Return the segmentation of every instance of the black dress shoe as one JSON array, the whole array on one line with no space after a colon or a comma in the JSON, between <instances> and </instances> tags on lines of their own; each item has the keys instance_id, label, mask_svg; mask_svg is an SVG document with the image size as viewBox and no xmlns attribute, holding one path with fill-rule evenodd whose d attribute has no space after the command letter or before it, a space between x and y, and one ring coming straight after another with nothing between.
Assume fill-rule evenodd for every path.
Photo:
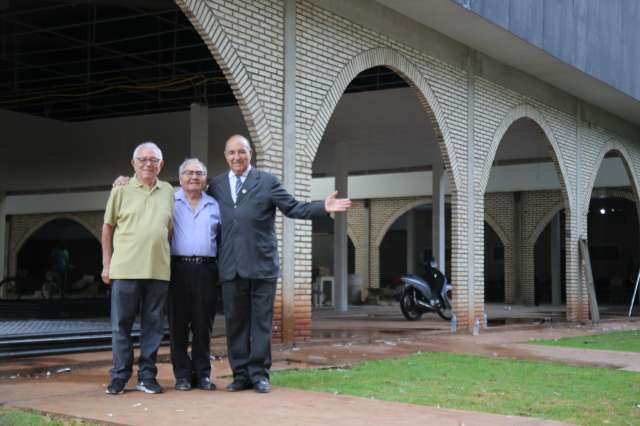
<instances>
[{"instance_id":1,"label":"black dress shoe","mask_svg":"<svg viewBox=\"0 0 640 426\"><path fill-rule=\"evenodd\" d=\"M187 391L192 389L192 386L189 380L185 378L179 378L176 380L175 389L178 390L183 391Z\"/></svg>"},{"instance_id":2,"label":"black dress shoe","mask_svg":"<svg viewBox=\"0 0 640 426\"><path fill-rule=\"evenodd\" d=\"M211 381L209 377L202 377L196 381L196 386L198 389L210 391L216 390L216 385Z\"/></svg>"},{"instance_id":3,"label":"black dress shoe","mask_svg":"<svg viewBox=\"0 0 640 426\"><path fill-rule=\"evenodd\" d=\"M254 388L257 393L269 393L271 389L271 386L268 380L269 379L261 379L254 383Z\"/></svg>"},{"instance_id":4,"label":"black dress shoe","mask_svg":"<svg viewBox=\"0 0 640 426\"><path fill-rule=\"evenodd\" d=\"M225 388L230 392L235 392L250 389L254 386L251 383L244 379L239 379L237 378Z\"/></svg>"}]
</instances>

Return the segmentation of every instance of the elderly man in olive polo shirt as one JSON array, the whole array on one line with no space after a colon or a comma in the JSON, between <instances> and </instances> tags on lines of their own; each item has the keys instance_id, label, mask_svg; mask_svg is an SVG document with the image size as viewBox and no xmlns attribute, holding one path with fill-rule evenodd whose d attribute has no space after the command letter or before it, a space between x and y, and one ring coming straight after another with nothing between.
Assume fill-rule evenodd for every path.
<instances>
[{"instance_id":1,"label":"elderly man in olive polo shirt","mask_svg":"<svg viewBox=\"0 0 640 426\"><path fill-rule=\"evenodd\" d=\"M122 394L132 373L133 357L132 326L139 307L141 312L140 352L137 389L149 393L161 393L162 389L156 380L157 370L155 365L157 352L164 333L164 309L170 281L170 254L169 239L171 228L174 199L174 191L170 184L160 181L157 177L163 165L161 150L153 143L147 142L138 146L134 152L132 162L135 175L126 185L113 187L106 208L102 233L103 268L102 277L104 282L111 285L111 312L113 367L111 371L111 381L106 392L110 394Z\"/></svg>"}]
</instances>

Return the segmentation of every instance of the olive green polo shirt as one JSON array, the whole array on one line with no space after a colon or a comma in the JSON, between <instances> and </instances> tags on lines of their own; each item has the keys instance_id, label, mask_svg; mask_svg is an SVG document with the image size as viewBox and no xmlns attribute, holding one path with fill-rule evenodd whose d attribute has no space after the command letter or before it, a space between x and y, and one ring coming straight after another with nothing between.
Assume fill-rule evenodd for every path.
<instances>
[{"instance_id":1,"label":"olive green polo shirt","mask_svg":"<svg viewBox=\"0 0 640 426\"><path fill-rule=\"evenodd\" d=\"M127 185L114 187L111 191L104 217L104 222L115 227L113 239L113 252L109 273L111 279L152 279L170 281L170 249L168 235L171 228L174 199L174 191L171 185L158 180L153 188L146 187L134 176Z\"/></svg>"}]
</instances>

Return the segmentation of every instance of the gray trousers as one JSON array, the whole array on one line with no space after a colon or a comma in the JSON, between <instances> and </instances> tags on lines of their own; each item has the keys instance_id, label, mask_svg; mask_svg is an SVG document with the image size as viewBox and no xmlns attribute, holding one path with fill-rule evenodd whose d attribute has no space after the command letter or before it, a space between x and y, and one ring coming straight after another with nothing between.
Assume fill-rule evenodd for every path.
<instances>
[{"instance_id":1,"label":"gray trousers","mask_svg":"<svg viewBox=\"0 0 640 426\"><path fill-rule=\"evenodd\" d=\"M141 380L155 378L157 374L156 362L157 352L164 334L164 326L165 308L169 285L167 281L144 279L117 279L112 281L111 288L111 316L113 367L111 371L111 379L117 378L127 380L131 377L133 364L133 343L131 335L132 328L136 315L139 309L141 318L140 329L140 352L138 378Z\"/></svg>"}]
</instances>

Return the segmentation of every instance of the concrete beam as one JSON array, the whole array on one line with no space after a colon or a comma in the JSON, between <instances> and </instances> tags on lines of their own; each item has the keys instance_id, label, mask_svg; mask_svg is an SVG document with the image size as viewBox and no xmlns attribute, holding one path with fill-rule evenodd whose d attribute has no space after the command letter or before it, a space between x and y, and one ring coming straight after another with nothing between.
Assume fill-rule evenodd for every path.
<instances>
[{"instance_id":1,"label":"concrete beam","mask_svg":"<svg viewBox=\"0 0 640 426\"><path fill-rule=\"evenodd\" d=\"M406 273L411 274L416 274L416 216L415 211L416 210L412 209L407 212L406 246Z\"/></svg>"},{"instance_id":2,"label":"concrete beam","mask_svg":"<svg viewBox=\"0 0 640 426\"><path fill-rule=\"evenodd\" d=\"M334 293L333 297L336 311L341 312L347 312L348 308L348 249L347 212L339 212L335 214L334 225ZM336 145L336 189L340 198L348 198L348 146L347 142L341 142Z\"/></svg>"},{"instance_id":3,"label":"concrete beam","mask_svg":"<svg viewBox=\"0 0 640 426\"><path fill-rule=\"evenodd\" d=\"M552 305L557 306L561 305L561 231L560 214L556 214L550 224L550 248L551 278L552 300Z\"/></svg>"},{"instance_id":4,"label":"concrete beam","mask_svg":"<svg viewBox=\"0 0 640 426\"><path fill-rule=\"evenodd\" d=\"M446 270L445 241L445 203L446 173L442 163L435 163L433 169L432 188L432 253L440 270L444 272Z\"/></svg>"}]
</instances>

